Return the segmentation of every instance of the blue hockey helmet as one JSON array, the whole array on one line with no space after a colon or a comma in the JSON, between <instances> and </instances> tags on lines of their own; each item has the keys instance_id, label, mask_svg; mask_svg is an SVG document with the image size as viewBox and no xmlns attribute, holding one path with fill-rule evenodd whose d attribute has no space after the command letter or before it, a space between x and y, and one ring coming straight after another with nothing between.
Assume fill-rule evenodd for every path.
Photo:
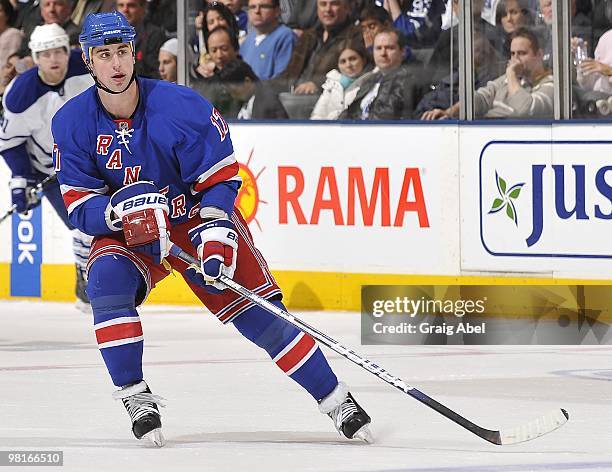
<instances>
[{"instance_id":1,"label":"blue hockey helmet","mask_svg":"<svg viewBox=\"0 0 612 472\"><path fill-rule=\"evenodd\" d=\"M95 47L112 44L125 43L130 44L133 54L135 50L134 43L136 33L134 27L132 27L122 13L114 11L109 13L89 14L86 18L84 22L82 31L79 37L79 41L87 63L90 62L91 49Z\"/></svg>"}]
</instances>

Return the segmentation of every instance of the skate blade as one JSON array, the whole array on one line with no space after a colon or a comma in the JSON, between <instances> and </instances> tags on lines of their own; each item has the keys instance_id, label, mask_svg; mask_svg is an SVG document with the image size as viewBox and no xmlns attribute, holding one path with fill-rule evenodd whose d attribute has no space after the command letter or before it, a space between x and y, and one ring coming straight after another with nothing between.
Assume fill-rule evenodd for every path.
<instances>
[{"instance_id":1,"label":"skate blade","mask_svg":"<svg viewBox=\"0 0 612 472\"><path fill-rule=\"evenodd\" d=\"M366 444L370 444L374 442L374 439L372 434L368 426L369 425L365 425L359 429L353 436L353 439L357 439L362 441L366 443Z\"/></svg>"},{"instance_id":2,"label":"skate blade","mask_svg":"<svg viewBox=\"0 0 612 472\"><path fill-rule=\"evenodd\" d=\"M161 428L157 428L144 435L141 439L147 441L151 445L158 447L163 447L165 444L165 439L161 430Z\"/></svg>"},{"instance_id":3,"label":"skate blade","mask_svg":"<svg viewBox=\"0 0 612 472\"><path fill-rule=\"evenodd\" d=\"M85 314L92 314L92 309L90 304L86 303L79 299L77 299L75 303L75 308L79 311Z\"/></svg>"}]
</instances>

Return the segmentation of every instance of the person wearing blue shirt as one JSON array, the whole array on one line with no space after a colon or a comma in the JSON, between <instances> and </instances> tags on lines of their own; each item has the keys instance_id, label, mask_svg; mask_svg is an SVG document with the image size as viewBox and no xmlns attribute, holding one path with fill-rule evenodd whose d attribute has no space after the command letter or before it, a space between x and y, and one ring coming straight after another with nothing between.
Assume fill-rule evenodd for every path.
<instances>
[{"instance_id":1,"label":"person wearing blue shirt","mask_svg":"<svg viewBox=\"0 0 612 472\"><path fill-rule=\"evenodd\" d=\"M255 28L246 37L240 49L244 61L248 63L256 74L262 80L269 80L281 74L286 68L290 60L296 38L292 30L286 26L279 23L280 9L279 0L249 0L248 7L249 22Z\"/></svg>"}]
</instances>

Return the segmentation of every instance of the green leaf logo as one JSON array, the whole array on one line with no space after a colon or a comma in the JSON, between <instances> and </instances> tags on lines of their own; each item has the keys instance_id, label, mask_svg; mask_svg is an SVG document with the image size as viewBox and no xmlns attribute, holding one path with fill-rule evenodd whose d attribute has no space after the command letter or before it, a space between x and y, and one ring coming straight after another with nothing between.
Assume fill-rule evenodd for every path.
<instances>
[{"instance_id":1,"label":"green leaf logo","mask_svg":"<svg viewBox=\"0 0 612 472\"><path fill-rule=\"evenodd\" d=\"M506 181L496 172L495 175L498 192L498 196L494 200L491 208L488 214L499 212L505 208L505 213L518 227L518 218L514 202L518 198L525 183L518 183L508 188Z\"/></svg>"}]
</instances>

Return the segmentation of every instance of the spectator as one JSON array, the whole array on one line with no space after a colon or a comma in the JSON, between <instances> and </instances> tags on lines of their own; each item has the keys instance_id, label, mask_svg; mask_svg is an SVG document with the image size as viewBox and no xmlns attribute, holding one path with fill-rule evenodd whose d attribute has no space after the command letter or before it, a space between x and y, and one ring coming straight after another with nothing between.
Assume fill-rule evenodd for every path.
<instances>
[{"instance_id":1,"label":"spectator","mask_svg":"<svg viewBox=\"0 0 612 472\"><path fill-rule=\"evenodd\" d=\"M0 64L5 65L9 57L20 49L23 38L22 32L12 26L15 19L15 11L9 0L0 0ZM0 82L3 80L2 71L0 71Z\"/></svg>"},{"instance_id":2,"label":"spectator","mask_svg":"<svg viewBox=\"0 0 612 472\"><path fill-rule=\"evenodd\" d=\"M30 56L31 54L28 44L31 35L36 26L44 24L57 24L63 28L68 35L71 47L79 44L78 37L80 33L80 29L70 18L72 11L72 0L41 0L38 6L34 3L23 23L22 27L24 36L19 53L22 57Z\"/></svg>"},{"instance_id":3,"label":"spectator","mask_svg":"<svg viewBox=\"0 0 612 472\"><path fill-rule=\"evenodd\" d=\"M136 30L136 36L135 49L136 59L135 70L137 75L150 78L159 78L159 68L158 55L160 47L166 40L165 34L161 28L151 23L144 21L146 14L146 0L117 0L116 4L117 10L125 16L128 21Z\"/></svg>"},{"instance_id":4,"label":"spectator","mask_svg":"<svg viewBox=\"0 0 612 472\"><path fill-rule=\"evenodd\" d=\"M501 0L498 4L496 14L496 35L494 43L494 47L501 55L505 59L509 58L510 54L510 39L513 32L522 27L529 27L533 25L533 15L529 8L529 0Z\"/></svg>"},{"instance_id":5,"label":"spectator","mask_svg":"<svg viewBox=\"0 0 612 472\"><path fill-rule=\"evenodd\" d=\"M416 103L416 83L413 65L403 63L407 41L397 29L387 28L375 35L373 55L376 68L363 83L357 95L352 103L339 118L370 120L389 120L412 119Z\"/></svg>"},{"instance_id":6,"label":"spectator","mask_svg":"<svg viewBox=\"0 0 612 472\"><path fill-rule=\"evenodd\" d=\"M2 67L0 71L0 96L3 96L6 88L11 81L19 74L23 73L28 68L21 68L18 72L18 64L21 59L17 53L14 53L7 58L7 60Z\"/></svg>"},{"instance_id":7,"label":"spectator","mask_svg":"<svg viewBox=\"0 0 612 472\"><path fill-rule=\"evenodd\" d=\"M409 0L402 2L399 0L384 0L383 6L390 14L393 21L393 26L405 35L410 45L418 47L423 47L433 45L438 38L441 30L442 16L445 10L445 4L444 0ZM402 6L403 2L406 6Z\"/></svg>"},{"instance_id":8,"label":"spectator","mask_svg":"<svg viewBox=\"0 0 612 472\"><path fill-rule=\"evenodd\" d=\"M418 104L414 116L419 118L427 111L437 108L446 109L459 100L459 81L458 64L455 64L453 74L443 78L431 88L433 89L425 94ZM488 40L482 34L476 33L474 36L474 42L473 55L475 74L475 89L485 85L490 81L494 80L498 75L496 61L490 60L496 57L496 54Z\"/></svg>"},{"instance_id":9,"label":"spectator","mask_svg":"<svg viewBox=\"0 0 612 472\"><path fill-rule=\"evenodd\" d=\"M367 6L361 11L359 19L359 24L361 28L365 47L371 52L373 47L374 38L381 30L392 26L392 22L391 17L388 12L384 8L374 4Z\"/></svg>"},{"instance_id":10,"label":"spectator","mask_svg":"<svg viewBox=\"0 0 612 472\"><path fill-rule=\"evenodd\" d=\"M452 73L451 68L451 52L452 57L453 68L458 67L459 59L459 45L458 24L449 29L442 31L436 43L428 65L428 68L431 79L431 83L437 83L443 77L447 76ZM487 38L494 36L495 32L494 27L482 18L483 0L472 0L472 12L474 33L478 33L482 34ZM459 0L452 0L453 15L458 18L460 14ZM451 51L451 34L453 47Z\"/></svg>"},{"instance_id":11,"label":"spectator","mask_svg":"<svg viewBox=\"0 0 612 472\"><path fill-rule=\"evenodd\" d=\"M230 117L240 119L270 119L283 118L285 115L277 115L275 109L268 107L266 101L260 99L260 87L261 83L256 75L247 63L238 58L228 62L218 75L220 81L233 100Z\"/></svg>"},{"instance_id":12,"label":"spectator","mask_svg":"<svg viewBox=\"0 0 612 472\"><path fill-rule=\"evenodd\" d=\"M237 51L239 50L238 29L237 23L234 16L231 12L223 3L217 2L205 3L204 9L200 11L195 20L196 31L198 34L196 52L199 52L199 59L194 71L197 79L199 77L210 78L214 73L215 64L211 59L206 47L209 33L220 26L225 28L230 33L233 47Z\"/></svg>"},{"instance_id":13,"label":"spectator","mask_svg":"<svg viewBox=\"0 0 612 472\"><path fill-rule=\"evenodd\" d=\"M280 77L290 86L295 85L294 94L312 94L320 92L323 83L328 72L336 67L339 52L339 45L346 40L361 42L361 28L352 24L349 16L351 11L349 0L317 0L317 13L320 24L304 32L295 45L288 67Z\"/></svg>"},{"instance_id":14,"label":"spectator","mask_svg":"<svg viewBox=\"0 0 612 472\"><path fill-rule=\"evenodd\" d=\"M342 112L348 108L356 97L362 82L368 76L364 73L368 71L369 55L366 49L361 44L345 43L341 50L338 62L338 69L334 69L327 74L327 79L323 86L323 92L317 102L311 115L311 119L333 120L338 119Z\"/></svg>"},{"instance_id":15,"label":"spectator","mask_svg":"<svg viewBox=\"0 0 612 472\"><path fill-rule=\"evenodd\" d=\"M239 38L245 37L247 33L248 17L247 13L242 9L242 0L220 0L230 11L234 16L235 19L238 26L238 30Z\"/></svg>"},{"instance_id":16,"label":"spectator","mask_svg":"<svg viewBox=\"0 0 612 472\"><path fill-rule=\"evenodd\" d=\"M74 6L71 16L72 22L80 29L84 20L89 14L96 13L110 12L114 10L115 4L115 0L77 0L73 2Z\"/></svg>"},{"instance_id":17,"label":"spectator","mask_svg":"<svg viewBox=\"0 0 612 472\"><path fill-rule=\"evenodd\" d=\"M249 0L248 7L249 20L254 29L246 37L241 47L241 55L261 80L266 80L276 77L285 70L289 62L295 41L295 35L287 26L279 24L280 7L279 0Z\"/></svg>"},{"instance_id":18,"label":"spectator","mask_svg":"<svg viewBox=\"0 0 612 472\"><path fill-rule=\"evenodd\" d=\"M535 34L526 28L521 28L512 33L511 50L511 56L505 74L477 90L474 96L474 114L476 118L551 118L553 111L553 96L554 84L552 75L545 67L543 59L544 53ZM428 120L453 117L458 116L459 102L446 110L436 109L426 112L422 118Z\"/></svg>"},{"instance_id":19,"label":"spectator","mask_svg":"<svg viewBox=\"0 0 612 472\"><path fill-rule=\"evenodd\" d=\"M285 21L288 27L290 27L299 38L304 31L315 27L318 21L317 6L317 0L286 0L285 2L289 7L289 11Z\"/></svg>"},{"instance_id":20,"label":"spectator","mask_svg":"<svg viewBox=\"0 0 612 472\"><path fill-rule=\"evenodd\" d=\"M148 0L148 10L146 20L160 27L165 33L167 37L175 37L177 32L177 4L176 0Z\"/></svg>"},{"instance_id":21,"label":"spectator","mask_svg":"<svg viewBox=\"0 0 612 472\"><path fill-rule=\"evenodd\" d=\"M206 98L220 111L223 116L236 116L238 111L236 108L236 104L223 86L219 77L219 74L228 63L238 58L238 53L234 46L232 35L227 29L222 26L218 26L209 33L207 47L211 60L214 65L213 74L208 77L201 77L192 83L192 87L199 93Z\"/></svg>"},{"instance_id":22,"label":"spectator","mask_svg":"<svg viewBox=\"0 0 612 472\"><path fill-rule=\"evenodd\" d=\"M594 59L584 59L577 67L577 81L581 88L586 91L594 91L612 94L612 30L609 30L601 36L595 50Z\"/></svg>"},{"instance_id":23,"label":"spectator","mask_svg":"<svg viewBox=\"0 0 612 472\"><path fill-rule=\"evenodd\" d=\"M178 40L175 38L171 38L162 45L159 52L159 70L160 78L163 80L176 83L177 79L177 66L178 44Z\"/></svg>"}]
</instances>

